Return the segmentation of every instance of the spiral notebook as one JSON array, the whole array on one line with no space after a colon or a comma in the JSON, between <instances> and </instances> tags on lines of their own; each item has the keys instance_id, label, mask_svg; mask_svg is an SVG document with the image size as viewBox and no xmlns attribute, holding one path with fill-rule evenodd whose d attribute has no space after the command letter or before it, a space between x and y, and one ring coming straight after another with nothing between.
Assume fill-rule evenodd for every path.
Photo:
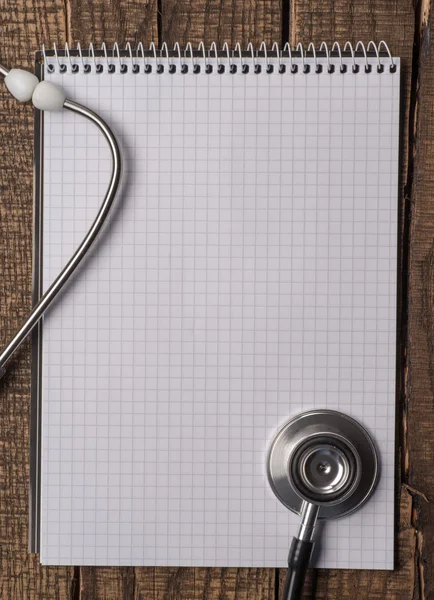
<instances>
[{"instance_id":1,"label":"spiral notebook","mask_svg":"<svg viewBox=\"0 0 434 600\"><path fill-rule=\"evenodd\" d=\"M341 410L359 420L372 433L381 454L381 478L373 498L357 513L325 525L315 564L323 567L393 569L394 510L397 206L400 60L371 45L368 54L360 44L357 51L304 53L203 50L193 54L152 50L98 52L56 51L37 56L37 73L47 80L63 86L68 97L100 113L117 134L124 157L123 185L113 216L81 269L46 317L35 341L32 447L32 544L44 564L285 567L290 540L298 528L298 518L277 501L268 485L265 468L267 447L276 430L296 413L317 407ZM110 172L110 156L104 140L91 123L65 111L36 115L35 297L54 279L86 232L104 195Z\"/></svg>"}]
</instances>

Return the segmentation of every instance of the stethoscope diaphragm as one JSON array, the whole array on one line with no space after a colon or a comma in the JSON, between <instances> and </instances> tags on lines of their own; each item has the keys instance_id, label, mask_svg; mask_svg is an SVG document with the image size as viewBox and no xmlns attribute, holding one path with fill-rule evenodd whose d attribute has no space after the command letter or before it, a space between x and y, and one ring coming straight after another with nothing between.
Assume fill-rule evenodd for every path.
<instances>
[{"instance_id":1,"label":"stethoscope diaphragm","mask_svg":"<svg viewBox=\"0 0 434 600\"><path fill-rule=\"evenodd\" d=\"M360 481L360 458L354 447L338 436L318 434L310 436L306 441L301 443L294 451L294 455L290 461L289 475L291 483L299 495L306 501L321 505L330 505L343 502L343 500L351 495Z\"/></svg>"},{"instance_id":2,"label":"stethoscope diaphragm","mask_svg":"<svg viewBox=\"0 0 434 600\"><path fill-rule=\"evenodd\" d=\"M288 508L295 513L301 514L303 500L320 506L318 519L335 518L350 514L361 506L373 492L379 475L379 458L373 441L368 433L356 420L340 412L323 409L301 413L286 423L275 435L270 446L267 459L267 472L270 485L277 498Z\"/></svg>"}]
</instances>

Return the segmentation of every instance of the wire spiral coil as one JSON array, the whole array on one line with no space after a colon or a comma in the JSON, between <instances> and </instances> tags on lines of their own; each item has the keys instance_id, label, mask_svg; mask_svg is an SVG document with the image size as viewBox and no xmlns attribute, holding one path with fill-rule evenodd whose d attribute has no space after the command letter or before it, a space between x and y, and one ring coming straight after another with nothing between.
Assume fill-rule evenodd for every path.
<instances>
[{"instance_id":1,"label":"wire spiral coil","mask_svg":"<svg viewBox=\"0 0 434 600\"><path fill-rule=\"evenodd\" d=\"M71 73L83 72L110 73L195 73L255 73L292 73L344 73L349 72L358 73L362 67L366 73L371 73L374 68L380 73L384 72L386 67L392 73L396 72L397 66L386 43L382 40L378 44L371 41L366 45L360 41L354 46L347 41L342 49L338 42L334 43L330 50L324 41L317 50L312 42L305 48L300 42L294 50L287 42L281 50L277 43L273 44L270 51L263 41L257 50L250 42L244 51L239 43L231 50L226 42L219 51L214 41L207 50L202 41L195 50L190 42L182 49L177 42L171 51L165 41L159 50L152 41L146 50L141 42L133 49L129 42L122 51L116 42L110 50L104 42L99 49L95 49L93 44L89 44L87 50L82 50L80 43L73 49L66 43L63 49L58 49L54 43L51 51L42 46L42 56L48 72Z\"/></svg>"}]
</instances>

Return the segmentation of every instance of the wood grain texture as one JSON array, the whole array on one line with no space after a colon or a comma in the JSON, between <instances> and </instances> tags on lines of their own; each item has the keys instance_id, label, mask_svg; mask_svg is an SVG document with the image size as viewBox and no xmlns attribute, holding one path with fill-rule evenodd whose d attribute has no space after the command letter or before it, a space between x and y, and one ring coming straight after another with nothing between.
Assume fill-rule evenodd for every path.
<instances>
[{"instance_id":1,"label":"wood grain texture","mask_svg":"<svg viewBox=\"0 0 434 600\"><path fill-rule=\"evenodd\" d=\"M173 600L271 600L274 596L274 586L275 582L273 569L248 569L166 568L87 568L81 568L80 585L80 600L87 600Z\"/></svg>"},{"instance_id":2,"label":"wood grain texture","mask_svg":"<svg viewBox=\"0 0 434 600\"><path fill-rule=\"evenodd\" d=\"M414 501L414 524L417 529L417 544L418 592L420 600L427 600L434 597L434 440L434 252L434 112L433 108L434 68L433 23L434 3L426 0L421 3L417 34L419 67L417 80L415 81L414 140L413 158L414 162L414 177L411 192L411 212L409 266L408 378L407 434L408 442L408 461L406 465L406 478L413 491Z\"/></svg>"},{"instance_id":3,"label":"wood grain texture","mask_svg":"<svg viewBox=\"0 0 434 600\"><path fill-rule=\"evenodd\" d=\"M0 385L0 598L7 600L54 599L69 599L75 583L72 568L40 567L38 556L27 554L28 525L30 364L29 349L27 344L9 366L8 373ZM0 88L0 136L2 143L0 158L0 344L5 343L20 325L29 310L31 302L32 188L33 162L33 117L31 105L19 105L1 83ZM33 68L33 53L43 42L54 41L62 44L65 40L65 15L62 0L35 0L17 3L11 0L0 2L1 52L0 61L6 65Z\"/></svg>"},{"instance_id":4,"label":"wood grain texture","mask_svg":"<svg viewBox=\"0 0 434 600\"><path fill-rule=\"evenodd\" d=\"M85 47L92 42L97 48L104 41L111 47L116 41L122 48L128 41L133 45L140 41L148 43L152 41L158 42L158 0L65 0L68 17L68 42L74 44L78 42Z\"/></svg>"},{"instance_id":5,"label":"wood grain texture","mask_svg":"<svg viewBox=\"0 0 434 600\"><path fill-rule=\"evenodd\" d=\"M251 41L256 47L263 41L270 43L276 41L280 43L282 34L282 7L281 0L240 0L236 2L232 0L223 0L219 2L208 0L162 0L161 4L162 32L162 40L171 45L177 41L183 46L189 41L196 47L201 40L208 47L214 40L220 48L225 41L233 48L238 41L244 46Z\"/></svg>"}]
</instances>

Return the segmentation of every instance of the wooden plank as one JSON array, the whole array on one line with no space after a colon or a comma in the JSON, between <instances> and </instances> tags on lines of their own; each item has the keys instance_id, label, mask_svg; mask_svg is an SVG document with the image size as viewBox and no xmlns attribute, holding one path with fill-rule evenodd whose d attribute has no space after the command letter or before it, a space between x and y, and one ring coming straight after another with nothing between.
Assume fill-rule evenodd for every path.
<instances>
[{"instance_id":1,"label":"wooden plank","mask_svg":"<svg viewBox=\"0 0 434 600\"><path fill-rule=\"evenodd\" d=\"M300 41L306 44L312 40L317 45L323 40L330 44L336 40L341 44L348 40L354 43L360 40L364 42L386 40L393 54L402 58L402 129L400 189L399 205L401 225L401 252L402 258L399 270L402 282L398 300L402 314L400 326L401 348L401 366L398 376L398 392L399 442L402 459L401 479L403 483L400 494L400 523L398 537L397 569L394 573L383 572L319 571L314 584L314 599L326 598L382 600L386 598L409 599L414 597L414 588L417 582L418 545L420 541L417 535L414 510L420 499L415 493L410 494L406 485L410 483L408 464L410 459L412 469L419 469L421 450L408 454L412 436L406 422L406 413L413 410L407 397L405 336L406 332L406 275L408 220L409 203L407 197L411 190L413 159L413 139L409 140L410 121L413 117L411 106L413 44L416 19L412 0L396 0L392 2L344 0L293 0L291 10L290 36L292 45ZM421 437L426 445L430 437ZM420 410L418 416L423 417Z\"/></svg>"},{"instance_id":2,"label":"wooden plank","mask_svg":"<svg viewBox=\"0 0 434 600\"><path fill-rule=\"evenodd\" d=\"M0 384L0 597L8 600L39 599L70 599L75 583L73 568L40 567L39 556L28 554L29 435L30 368L29 345L27 344L8 367L8 373ZM12 97L0 81L0 135L2 142L0 164L0 345L4 344L13 334L25 318L31 305L32 192L33 158L33 116L31 104L20 105ZM62 0L24 0L13 4L3 2L0 6L0 20L2 27L1 62L8 67L22 67L33 70L34 52L50 40L60 43L65 42L65 14Z\"/></svg>"},{"instance_id":3,"label":"wooden plank","mask_svg":"<svg viewBox=\"0 0 434 600\"><path fill-rule=\"evenodd\" d=\"M96 599L101 600L130 599L134 598L135 582L135 569L130 567L99 567L97 568L81 568L80 581L80 598L83 600L91 600Z\"/></svg>"},{"instance_id":4,"label":"wooden plank","mask_svg":"<svg viewBox=\"0 0 434 600\"><path fill-rule=\"evenodd\" d=\"M137 593L140 600L151 597L157 600L207 600L224 598L226 600L268 600L274 597L274 571L270 569L202 568L191 569L173 568L168 570L171 577L164 576L165 569L155 569L154 586L154 596ZM137 591L140 592L144 587L138 582Z\"/></svg>"},{"instance_id":5,"label":"wooden plank","mask_svg":"<svg viewBox=\"0 0 434 600\"><path fill-rule=\"evenodd\" d=\"M103 567L93 568L81 568L80 587L80 596L81 600L149 600L208 600L220 598L227 600L268 600L274 596L274 569L251 569L163 568L143 568L115 567L107 568Z\"/></svg>"},{"instance_id":6,"label":"wooden plank","mask_svg":"<svg viewBox=\"0 0 434 600\"><path fill-rule=\"evenodd\" d=\"M97 47L104 41L109 45L113 45L116 41L122 47L128 42L134 45L141 41L145 44L153 41L158 42L158 21L157 16L158 0L130 0L126 2L119 0L66 0L68 19L68 38L70 43L75 44L79 41L83 48L92 43Z\"/></svg>"},{"instance_id":7,"label":"wooden plank","mask_svg":"<svg viewBox=\"0 0 434 600\"><path fill-rule=\"evenodd\" d=\"M432 549L434 537L434 474L433 469L434 451L434 283L434 119L432 94L434 87L434 50L432 42L433 30L433 3L427 0L420 3L420 18L417 38L419 42L419 71L415 87L418 92L416 98L414 126L415 141L414 152L414 182L411 191L411 207L409 267L408 376L408 405L407 409L408 461L406 468L407 479L414 495L414 521L417 532L418 597L422 600L434 597L434 557Z\"/></svg>"},{"instance_id":8,"label":"wooden plank","mask_svg":"<svg viewBox=\"0 0 434 600\"><path fill-rule=\"evenodd\" d=\"M189 41L196 47L202 39L207 47L214 41L220 46L226 41L232 49L238 41L245 47L251 41L256 47L263 41L270 43L276 41L280 43L282 34L281 20L282 8L281 0L240 0L236 2L229 0L223 0L219 2L180 0L162 0L162 40L171 45L178 41L183 47Z\"/></svg>"}]
</instances>

